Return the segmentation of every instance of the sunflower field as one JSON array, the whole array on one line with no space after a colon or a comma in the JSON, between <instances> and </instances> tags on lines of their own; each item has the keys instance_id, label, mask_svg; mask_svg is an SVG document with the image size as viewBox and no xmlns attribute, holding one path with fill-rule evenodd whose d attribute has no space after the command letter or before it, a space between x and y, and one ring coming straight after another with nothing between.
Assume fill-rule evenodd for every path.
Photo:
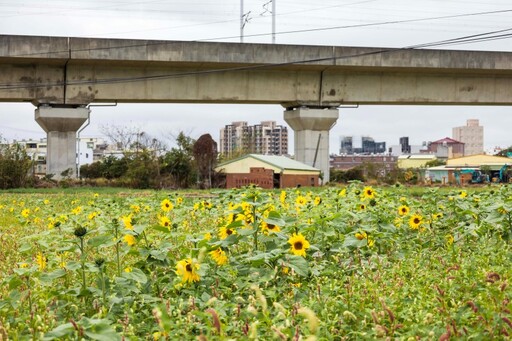
<instances>
[{"instance_id":1,"label":"sunflower field","mask_svg":"<svg viewBox=\"0 0 512 341\"><path fill-rule=\"evenodd\" d=\"M508 186L491 186L479 189L426 189L414 196L408 187L399 186L382 188L353 183L345 187L327 187L313 192L306 188L272 192L254 188L193 193L177 192L135 192L113 194L83 193L78 194L2 193L0 197L0 340L229 340L233 339L320 340L402 339L407 340L491 339L512 340L512 251L512 189Z\"/></svg>"}]
</instances>

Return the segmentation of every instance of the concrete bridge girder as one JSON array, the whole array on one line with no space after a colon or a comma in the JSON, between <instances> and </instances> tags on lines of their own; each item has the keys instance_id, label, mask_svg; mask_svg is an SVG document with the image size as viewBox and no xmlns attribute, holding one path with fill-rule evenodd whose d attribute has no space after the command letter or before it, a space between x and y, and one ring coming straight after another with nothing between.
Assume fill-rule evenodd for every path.
<instances>
[{"instance_id":1,"label":"concrete bridge girder","mask_svg":"<svg viewBox=\"0 0 512 341\"><path fill-rule=\"evenodd\" d=\"M281 104L287 107L313 104L317 106L335 106L341 104L453 104L508 105L512 104L512 77L475 75L469 76L449 74L397 73L382 72L378 73L343 71L296 71L271 70L204 73L203 69L135 69L100 67L68 66L67 74L68 84L65 90L63 86L54 86L50 89L37 89L24 95L30 96L40 96L38 102L79 104L116 101L121 102L231 103L266 104ZM53 84L60 84L62 77L48 76L56 78ZM108 83L114 79L119 79L118 83Z\"/></svg>"}]
</instances>

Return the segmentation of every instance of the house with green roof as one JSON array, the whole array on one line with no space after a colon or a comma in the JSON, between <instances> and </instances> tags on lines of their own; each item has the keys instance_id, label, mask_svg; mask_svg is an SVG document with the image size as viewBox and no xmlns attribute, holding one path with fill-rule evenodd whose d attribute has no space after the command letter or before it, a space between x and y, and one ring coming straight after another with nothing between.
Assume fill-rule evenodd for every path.
<instances>
[{"instance_id":1,"label":"house with green roof","mask_svg":"<svg viewBox=\"0 0 512 341\"><path fill-rule=\"evenodd\" d=\"M310 186L314 187L319 186L321 170L283 156L251 154L246 155L220 164L214 169L220 173L225 174L226 178L226 188L235 188L250 185L255 185L266 189L277 188L284 188L304 186Z\"/></svg>"}]
</instances>

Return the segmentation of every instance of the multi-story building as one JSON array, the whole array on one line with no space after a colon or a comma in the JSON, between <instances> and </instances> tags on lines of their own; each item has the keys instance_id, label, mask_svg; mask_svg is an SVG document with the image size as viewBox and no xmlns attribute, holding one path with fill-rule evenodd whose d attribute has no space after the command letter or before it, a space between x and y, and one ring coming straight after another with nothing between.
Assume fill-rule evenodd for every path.
<instances>
[{"instance_id":1,"label":"multi-story building","mask_svg":"<svg viewBox=\"0 0 512 341\"><path fill-rule=\"evenodd\" d=\"M43 176L46 174L46 162L47 146L47 142L46 138L42 138L44 139L36 140L31 139L25 140L14 140L13 143L20 145L24 147L27 154L33 161L32 175L36 175Z\"/></svg>"},{"instance_id":2,"label":"multi-story building","mask_svg":"<svg viewBox=\"0 0 512 341\"><path fill-rule=\"evenodd\" d=\"M464 155L467 156L468 155L483 154L484 150L484 135L483 126L479 125L479 119L468 119L466 125L467 126L455 127L452 130L452 138L463 143L464 143Z\"/></svg>"},{"instance_id":3,"label":"multi-story building","mask_svg":"<svg viewBox=\"0 0 512 341\"><path fill-rule=\"evenodd\" d=\"M386 152L386 142L376 142L372 137L366 136L357 137L349 136L342 136L340 144L340 154L344 155L363 154L361 155L381 154Z\"/></svg>"},{"instance_id":4,"label":"multi-story building","mask_svg":"<svg viewBox=\"0 0 512 341\"><path fill-rule=\"evenodd\" d=\"M34 162L32 171L33 175L42 176L46 175L47 165L46 167L47 155L47 138L43 138L39 140L28 139L18 140L14 140L13 143L23 146L27 154ZM81 137L78 142L77 153L77 166L86 164L90 164L101 159L103 157L104 151L107 146L103 138L89 138L91 137L83 138Z\"/></svg>"},{"instance_id":5,"label":"multi-story building","mask_svg":"<svg viewBox=\"0 0 512 341\"><path fill-rule=\"evenodd\" d=\"M245 121L238 121L226 126L220 130L220 153L228 155L237 152L242 151L250 153L269 155L288 155L288 132L286 127L281 125L277 125L275 121L263 121L259 124L250 127Z\"/></svg>"},{"instance_id":6,"label":"multi-story building","mask_svg":"<svg viewBox=\"0 0 512 341\"><path fill-rule=\"evenodd\" d=\"M429 143L426 151L424 151L424 154L431 154L435 155L439 159L447 159L456 158L464 156L465 144L459 141L457 141L446 136L445 138Z\"/></svg>"}]
</instances>

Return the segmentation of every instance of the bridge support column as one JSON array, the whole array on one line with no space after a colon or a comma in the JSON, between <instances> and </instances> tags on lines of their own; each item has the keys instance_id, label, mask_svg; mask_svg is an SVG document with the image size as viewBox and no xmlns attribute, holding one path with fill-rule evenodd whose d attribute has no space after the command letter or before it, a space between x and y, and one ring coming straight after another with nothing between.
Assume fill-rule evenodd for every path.
<instances>
[{"instance_id":1,"label":"bridge support column","mask_svg":"<svg viewBox=\"0 0 512 341\"><path fill-rule=\"evenodd\" d=\"M299 107L288 109L284 112L284 119L294 131L294 148L295 160L299 161L319 169L323 172L323 184L328 182L330 178L329 149L329 132L336 122L339 116L339 110L336 108L321 108Z\"/></svg>"},{"instance_id":2,"label":"bridge support column","mask_svg":"<svg viewBox=\"0 0 512 341\"><path fill-rule=\"evenodd\" d=\"M76 132L88 118L90 111L88 108L80 107L60 107L40 106L35 111L35 120L44 130L47 134L47 156L46 161L47 167L46 174L54 174L54 178L58 180L62 178L62 173L70 169L69 174L72 177L76 177L77 173L76 167L77 163L77 150L76 146L77 142Z\"/></svg>"}]
</instances>

